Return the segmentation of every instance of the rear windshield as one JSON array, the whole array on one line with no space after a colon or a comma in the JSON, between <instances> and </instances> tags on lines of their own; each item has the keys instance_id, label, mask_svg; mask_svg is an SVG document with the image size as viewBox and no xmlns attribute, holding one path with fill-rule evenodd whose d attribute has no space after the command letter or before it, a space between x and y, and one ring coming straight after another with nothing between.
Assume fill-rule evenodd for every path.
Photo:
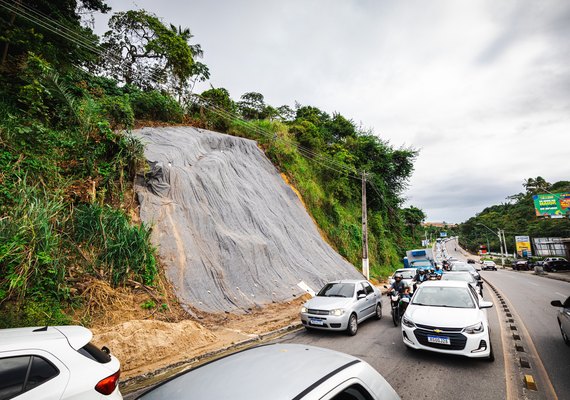
<instances>
[{"instance_id":1,"label":"rear windshield","mask_svg":"<svg viewBox=\"0 0 570 400\"><path fill-rule=\"evenodd\" d=\"M78 350L79 353L86 357L103 364L107 363L111 361L111 356L91 343L85 344L85 346Z\"/></svg>"},{"instance_id":2,"label":"rear windshield","mask_svg":"<svg viewBox=\"0 0 570 400\"><path fill-rule=\"evenodd\" d=\"M401 274L403 279L411 279L415 276L415 272L410 270L402 270L400 271L396 271L396 274L395 272L394 276L399 273L400 274Z\"/></svg>"}]
</instances>

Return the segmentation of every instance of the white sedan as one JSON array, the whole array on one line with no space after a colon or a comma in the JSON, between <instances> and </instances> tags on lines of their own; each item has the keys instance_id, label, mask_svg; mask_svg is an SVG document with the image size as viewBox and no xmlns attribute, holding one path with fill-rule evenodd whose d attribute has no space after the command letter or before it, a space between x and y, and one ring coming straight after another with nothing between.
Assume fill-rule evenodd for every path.
<instances>
[{"instance_id":1,"label":"white sedan","mask_svg":"<svg viewBox=\"0 0 570 400\"><path fill-rule=\"evenodd\" d=\"M404 344L410 348L426 350L442 353L461 355L474 358L486 358L493 362L494 357L489 332L489 327L486 309L492 307L493 303L481 300L474 288L466 282L460 281L429 281L424 283L418 288L404 314L401 325Z\"/></svg>"}]
</instances>

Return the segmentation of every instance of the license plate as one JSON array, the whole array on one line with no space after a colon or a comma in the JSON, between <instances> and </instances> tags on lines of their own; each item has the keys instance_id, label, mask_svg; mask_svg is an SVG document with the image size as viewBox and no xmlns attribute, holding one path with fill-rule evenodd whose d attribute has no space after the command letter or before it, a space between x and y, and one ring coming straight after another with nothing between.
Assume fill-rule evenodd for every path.
<instances>
[{"instance_id":1,"label":"license plate","mask_svg":"<svg viewBox=\"0 0 570 400\"><path fill-rule=\"evenodd\" d=\"M324 322L322 320L314 319L310 319L310 323L313 325L324 325Z\"/></svg>"},{"instance_id":2,"label":"license plate","mask_svg":"<svg viewBox=\"0 0 570 400\"><path fill-rule=\"evenodd\" d=\"M449 337L437 336L428 336L428 342L433 343L439 344L450 345L450 339Z\"/></svg>"}]
</instances>

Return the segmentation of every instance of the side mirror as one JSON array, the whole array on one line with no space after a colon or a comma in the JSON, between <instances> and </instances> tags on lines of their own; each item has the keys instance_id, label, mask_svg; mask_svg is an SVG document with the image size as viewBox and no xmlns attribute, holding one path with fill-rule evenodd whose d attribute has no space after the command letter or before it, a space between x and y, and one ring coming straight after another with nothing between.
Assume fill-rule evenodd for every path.
<instances>
[{"instance_id":1,"label":"side mirror","mask_svg":"<svg viewBox=\"0 0 570 400\"><path fill-rule=\"evenodd\" d=\"M557 307L563 307L563 305L560 300L553 300L555 301L551 301L551 305Z\"/></svg>"},{"instance_id":2,"label":"side mirror","mask_svg":"<svg viewBox=\"0 0 570 400\"><path fill-rule=\"evenodd\" d=\"M479 272L481 271L481 268L476 268L476 271Z\"/></svg>"},{"instance_id":3,"label":"side mirror","mask_svg":"<svg viewBox=\"0 0 570 400\"><path fill-rule=\"evenodd\" d=\"M387 289L388 287L389 286L383 285L383 287Z\"/></svg>"},{"instance_id":4,"label":"side mirror","mask_svg":"<svg viewBox=\"0 0 570 400\"><path fill-rule=\"evenodd\" d=\"M480 309L489 308L493 307L493 303L488 301L481 301L479 307Z\"/></svg>"},{"instance_id":5,"label":"side mirror","mask_svg":"<svg viewBox=\"0 0 570 400\"><path fill-rule=\"evenodd\" d=\"M358 293L357 295L357 299L359 300L364 298L367 296L363 293Z\"/></svg>"}]
</instances>

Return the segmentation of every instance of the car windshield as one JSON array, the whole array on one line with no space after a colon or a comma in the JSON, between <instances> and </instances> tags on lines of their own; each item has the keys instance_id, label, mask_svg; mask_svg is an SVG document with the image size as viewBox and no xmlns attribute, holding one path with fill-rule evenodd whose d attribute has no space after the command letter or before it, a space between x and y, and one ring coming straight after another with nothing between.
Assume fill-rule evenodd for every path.
<instances>
[{"instance_id":1,"label":"car windshield","mask_svg":"<svg viewBox=\"0 0 570 400\"><path fill-rule=\"evenodd\" d=\"M355 287L354 283L329 283L322 288L316 296L329 297L343 297L348 298L353 297L354 291L354 287Z\"/></svg>"},{"instance_id":2,"label":"car windshield","mask_svg":"<svg viewBox=\"0 0 570 400\"><path fill-rule=\"evenodd\" d=\"M403 279L412 279L415 275L414 271L408 270L401 270L396 272L394 275L394 276L399 273L400 274L401 274Z\"/></svg>"},{"instance_id":3,"label":"car windshield","mask_svg":"<svg viewBox=\"0 0 570 400\"><path fill-rule=\"evenodd\" d=\"M413 298L412 304L423 306L443 307L460 308L476 308L473 300L466 287L427 287L423 286L418 289L418 291Z\"/></svg>"},{"instance_id":4,"label":"car windshield","mask_svg":"<svg viewBox=\"0 0 570 400\"><path fill-rule=\"evenodd\" d=\"M471 283L475 280L474 279L470 273L466 272L464 273L449 273L443 274L441 279L443 280L456 281L463 281Z\"/></svg>"}]
</instances>

